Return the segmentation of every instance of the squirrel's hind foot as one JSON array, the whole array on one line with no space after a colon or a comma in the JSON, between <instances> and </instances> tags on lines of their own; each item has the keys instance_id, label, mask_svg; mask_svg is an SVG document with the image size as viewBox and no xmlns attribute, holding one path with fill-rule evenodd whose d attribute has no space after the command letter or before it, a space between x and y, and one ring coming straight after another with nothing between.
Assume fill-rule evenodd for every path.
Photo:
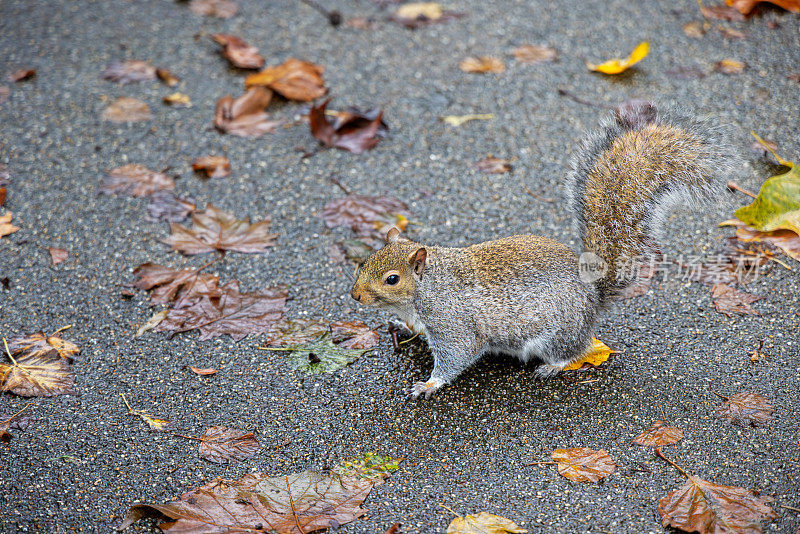
<instances>
[{"instance_id":1,"label":"squirrel's hind foot","mask_svg":"<svg viewBox=\"0 0 800 534\"><path fill-rule=\"evenodd\" d=\"M541 379L549 378L561 372L563 369L570 362L564 362L555 364L551 363L545 363L537 367L535 371L536 376Z\"/></svg>"},{"instance_id":2,"label":"squirrel's hind foot","mask_svg":"<svg viewBox=\"0 0 800 534\"><path fill-rule=\"evenodd\" d=\"M417 398L423 393L426 400L437 390L446 384L441 379L432 378L425 382L416 382L411 389L411 396Z\"/></svg>"}]
</instances>

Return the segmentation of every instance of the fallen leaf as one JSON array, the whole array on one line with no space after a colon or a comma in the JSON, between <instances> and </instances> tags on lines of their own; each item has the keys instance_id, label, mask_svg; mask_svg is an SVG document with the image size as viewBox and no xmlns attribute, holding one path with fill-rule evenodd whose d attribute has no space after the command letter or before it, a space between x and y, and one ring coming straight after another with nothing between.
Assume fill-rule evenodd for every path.
<instances>
[{"instance_id":1,"label":"fallen leaf","mask_svg":"<svg viewBox=\"0 0 800 534\"><path fill-rule=\"evenodd\" d=\"M134 98L126 97L119 97L102 112L103 119L117 123L136 122L150 120L152 117L149 106L145 103Z\"/></svg>"},{"instance_id":2,"label":"fallen leaf","mask_svg":"<svg viewBox=\"0 0 800 534\"><path fill-rule=\"evenodd\" d=\"M133 273L137 278L133 284L136 288L144 290L152 290L150 299L152 304L167 304L175 300L181 301L191 296L199 294L207 295L215 293L218 289L219 278L215 275L202 273L197 269L175 269L152 263L145 263L134 269Z\"/></svg>"},{"instance_id":3,"label":"fallen leaf","mask_svg":"<svg viewBox=\"0 0 800 534\"><path fill-rule=\"evenodd\" d=\"M264 58L260 55L257 48L248 44L243 40L237 36L228 34L221 34L217 33L210 36L214 41L223 46L222 53L224 57L230 61L233 66L244 69L258 69L263 67L265 62Z\"/></svg>"},{"instance_id":4,"label":"fallen leaf","mask_svg":"<svg viewBox=\"0 0 800 534\"><path fill-rule=\"evenodd\" d=\"M259 448L259 444L252 433L222 426L212 426L206 430L200 438L199 453L200 457L213 463L224 464L232 460L243 461L253 457Z\"/></svg>"},{"instance_id":5,"label":"fallen leaf","mask_svg":"<svg viewBox=\"0 0 800 534\"><path fill-rule=\"evenodd\" d=\"M157 76L157 72L156 68L146 62L138 60L129 60L122 62L115 62L108 65L102 73L101 77L124 85L137 82L155 80Z\"/></svg>"},{"instance_id":6,"label":"fallen leaf","mask_svg":"<svg viewBox=\"0 0 800 534\"><path fill-rule=\"evenodd\" d=\"M711 295L716 311L730 317L735 313L744 314L759 315L761 314L749 305L753 303L764 298L764 297L751 294L738 290L733 287L726 284L715 284L712 288Z\"/></svg>"},{"instance_id":7,"label":"fallen leaf","mask_svg":"<svg viewBox=\"0 0 800 534\"><path fill-rule=\"evenodd\" d=\"M152 316L143 324L138 328L136 332L134 337L139 337L148 331L152 330L158 326L166 317L169 310L162 310L157 312Z\"/></svg>"},{"instance_id":8,"label":"fallen leaf","mask_svg":"<svg viewBox=\"0 0 800 534\"><path fill-rule=\"evenodd\" d=\"M443 10L439 4L430 2L418 2L401 5L389 19L411 29L422 27L432 24L444 22L455 18L464 17L463 13Z\"/></svg>"},{"instance_id":9,"label":"fallen leaf","mask_svg":"<svg viewBox=\"0 0 800 534\"><path fill-rule=\"evenodd\" d=\"M199 15L226 19L234 17L238 11L238 6L233 0L190 0L189 7L191 11Z\"/></svg>"},{"instance_id":10,"label":"fallen leaf","mask_svg":"<svg viewBox=\"0 0 800 534\"><path fill-rule=\"evenodd\" d=\"M169 222L180 222L184 220L195 210L196 206L193 198L184 198L176 196L173 191L165 191L161 190L153 193L149 198L147 206L148 211L151 217L156 220L160 219Z\"/></svg>"},{"instance_id":11,"label":"fallen leaf","mask_svg":"<svg viewBox=\"0 0 800 534\"><path fill-rule=\"evenodd\" d=\"M256 138L273 131L285 121L281 120L270 120L265 110L272 97L272 91L263 87L253 87L234 100L229 94L219 100L216 107L214 124L217 129L223 132L243 137L252 137Z\"/></svg>"},{"instance_id":12,"label":"fallen leaf","mask_svg":"<svg viewBox=\"0 0 800 534\"><path fill-rule=\"evenodd\" d=\"M6 236L11 234L19 230L20 228L11 224L13 213L9 211L4 215L0 215L0 237Z\"/></svg>"},{"instance_id":13,"label":"fallen leaf","mask_svg":"<svg viewBox=\"0 0 800 534\"><path fill-rule=\"evenodd\" d=\"M401 534L400 529L401 524L399 523L395 523L384 532L384 534Z\"/></svg>"},{"instance_id":14,"label":"fallen leaf","mask_svg":"<svg viewBox=\"0 0 800 534\"><path fill-rule=\"evenodd\" d=\"M512 533L516 534L529 532L517 525L512 521L506 518L485 512L481 512L477 514L454 518L448 527L447 534L501 534Z\"/></svg>"},{"instance_id":15,"label":"fallen leaf","mask_svg":"<svg viewBox=\"0 0 800 534\"><path fill-rule=\"evenodd\" d=\"M330 325L331 336L333 343L343 348L350 349L370 349L378 344L380 337L377 332L369 328L366 324L361 321L334 321Z\"/></svg>"},{"instance_id":16,"label":"fallen leaf","mask_svg":"<svg viewBox=\"0 0 800 534\"><path fill-rule=\"evenodd\" d=\"M228 176L230 173L231 167L229 159L223 156L204 156L195 160L192 164L192 169L196 172L202 173L208 178L220 178Z\"/></svg>"},{"instance_id":17,"label":"fallen leaf","mask_svg":"<svg viewBox=\"0 0 800 534\"><path fill-rule=\"evenodd\" d=\"M724 38L733 39L744 39L747 37L746 34L740 31L730 28L722 27L718 29Z\"/></svg>"},{"instance_id":18,"label":"fallen leaf","mask_svg":"<svg viewBox=\"0 0 800 534\"><path fill-rule=\"evenodd\" d=\"M765 426L772 418L772 413L775 409L764 396L751 392L741 392L731 396L725 400L721 406L716 409L715 413L716 417L728 420L732 423L741 426Z\"/></svg>"},{"instance_id":19,"label":"fallen leaf","mask_svg":"<svg viewBox=\"0 0 800 534\"><path fill-rule=\"evenodd\" d=\"M567 449L556 449L551 456L553 461L557 462L558 473L570 480L578 482L597 482L611 474L615 470L616 466L605 450L594 450L584 447Z\"/></svg>"},{"instance_id":20,"label":"fallen leaf","mask_svg":"<svg viewBox=\"0 0 800 534\"><path fill-rule=\"evenodd\" d=\"M326 115L326 106L330 100L326 100L318 106L312 106L309 113L311 134L325 146L338 148L358 154L375 147L386 134L388 128L382 119L383 112L377 108L362 112L356 108L350 108L346 111L338 113L333 122L329 121Z\"/></svg>"},{"instance_id":21,"label":"fallen leaf","mask_svg":"<svg viewBox=\"0 0 800 534\"><path fill-rule=\"evenodd\" d=\"M557 51L551 47L540 45L522 45L512 50L512 54L518 62L533 64L545 62L552 62L557 61L558 57Z\"/></svg>"},{"instance_id":22,"label":"fallen leaf","mask_svg":"<svg viewBox=\"0 0 800 534\"><path fill-rule=\"evenodd\" d=\"M684 33L689 37L698 39L703 37L705 30L700 22L694 21L684 24L683 29Z\"/></svg>"},{"instance_id":23,"label":"fallen leaf","mask_svg":"<svg viewBox=\"0 0 800 534\"><path fill-rule=\"evenodd\" d=\"M743 71L746 67L745 63L730 59L724 59L714 64L714 70L722 73L728 75L737 74Z\"/></svg>"},{"instance_id":24,"label":"fallen leaf","mask_svg":"<svg viewBox=\"0 0 800 534\"><path fill-rule=\"evenodd\" d=\"M236 342L251 334L259 334L267 332L282 316L289 290L281 287L264 289L248 293L240 293L238 281L229 282L210 294L193 294L181 300L181 306L170 309L166 319L157 327L155 331L182 332L198 329L200 333L200 341L227 334Z\"/></svg>"},{"instance_id":25,"label":"fallen leaf","mask_svg":"<svg viewBox=\"0 0 800 534\"><path fill-rule=\"evenodd\" d=\"M128 414L140 417L144 421L147 423L151 430L160 431L168 430L172 426L172 422L167 420L157 418L152 416L146 412L139 410L133 409L128 402L124 394L120 393L125 405L128 410Z\"/></svg>"},{"instance_id":26,"label":"fallen leaf","mask_svg":"<svg viewBox=\"0 0 800 534\"><path fill-rule=\"evenodd\" d=\"M101 185L98 189L100 193L111 194L125 194L137 197L142 197L150 195L157 191L174 189L175 185L174 178L161 172L153 171L140 164L128 164L107 172Z\"/></svg>"},{"instance_id":27,"label":"fallen leaf","mask_svg":"<svg viewBox=\"0 0 800 534\"><path fill-rule=\"evenodd\" d=\"M305 534L328 528L337 528L362 516L368 511L360 506L373 487L383 482L381 478L365 479L306 471L299 473L271 478L259 473L248 474L236 481L218 479L181 495L180 500L165 504L133 505L118 530L123 530L142 518L151 517L162 519L166 516L173 521L161 525L175 532L220 532L269 530L280 534Z\"/></svg>"},{"instance_id":28,"label":"fallen leaf","mask_svg":"<svg viewBox=\"0 0 800 534\"><path fill-rule=\"evenodd\" d=\"M212 368L198 368L193 366L189 366L190 370L196 374L200 376L209 376L217 373L219 370Z\"/></svg>"},{"instance_id":29,"label":"fallen leaf","mask_svg":"<svg viewBox=\"0 0 800 534\"><path fill-rule=\"evenodd\" d=\"M165 104L175 107L191 107L192 105L191 100L189 96L183 93L176 92L164 97L162 100Z\"/></svg>"},{"instance_id":30,"label":"fallen leaf","mask_svg":"<svg viewBox=\"0 0 800 534\"><path fill-rule=\"evenodd\" d=\"M323 67L310 62L289 58L283 64L267 68L261 72L249 75L245 81L245 87L262 86L270 89L290 100L305 101L312 101L325 95L327 91L322 78Z\"/></svg>"},{"instance_id":31,"label":"fallen leaf","mask_svg":"<svg viewBox=\"0 0 800 534\"><path fill-rule=\"evenodd\" d=\"M700 5L701 14L706 18L739 22L746 21L746 17L739 11L731 7L723 5L705 6Z\"/></svg>"},{"instance_id":32,"label":"fallen leaf","mask_svg":"<svg viewBox=\"0 0 800 534\"><path fill-rule=\"evenodd\" d=\"M481 56L479 57L468 57L462 60L459 64L459 68L463 71L469 73L485 73L489 72L494 73L501 73L505 71L505 65L501 59L489 56Z\"/></svg>"},{"instance_id":33,"label":"fallen leaf","mask_svg":"<svg viewBox=\"0 0 800 534\"><path fill-rule=\"evenodd\" d=\"M584 368L596 367L605 362L613 352L605 343L594 337L592 339L592 344L586 352L577 360L564 367L564 371L583 369Z\"/></svg>"},{"instance_id":34,"label":"fallen leaf","mask_svg":"<svg viewBox=\"0 0 800 534\"><path fill-rule=\"evenodd\" d=\"M725 0L728 6L732 6L744 15L750 14L756 6L762 3L768 3L776 5L786 10L796 13L800 13L800 1L796 0Z\"/></svg>"},{"instance_id":35,"label":"fallen leaf","mask_svg":"<svg viewBox=\"0 0 800 534\"><path fill-rule=\"evenodd\" d=\"M160 68L156 70L156 74L159 79L166 85L170 87L177 86L180 81L181 80L170 71L166 69Z\"/></svg>"},{"instance_id":36,"label":"fallen leaf","mask_svg":"<svg viewBox=\"0 0 800 534\"><path fill-rule=\"evenodd\" d=\"M585 63L590 70L600 72L607 74L618 74L623 72L646 57L649 52L649 42L645 41L636 46L628 58L624 59L614 59L598 64Z\"/></svg>"},{"instance_id":37,"label":"fallen leaf","mask_svg":"<svg viewBox=\"0 0 800 534\"><path fill-rule=\"evenodd\" d=\"M364 236L372 236L383 241L390 226L397 226L402 232L407 225L408 207L404 202L392 197L381 197L352 194L332 201L324 206L321 215L328 228L347 227L357 234Z\"/></svg>"},{"instance_id":38,"label":"fallen leaf","mask_svg":"<svg viewBox=\"0 0 800 534\"><path fill-rule=\"evenodd\" d=\"M339 475L344 476L355 477L367 479L371 479L376 477L385 478L391 473L399 469L399 463L404 460L402 458L398 459L387 456L383 456L373 452L366 452L341 461L334 467L333 472Z\"/></svg>"},{"instance_id":39,"label":"fallen leaf","mask_svg":"<svg viewBox=\"0 0 800 534\"><path fill-rule=\"evenodd\" d=\"M48 247L48 251L51 257L51 264L56 265L67 260L70 253L65 249L57 247Z\"/></svg>"},{"instance_id":40,"label":"fallen leaf","mask_svg":"<svg viewBox=\"0 0 800 534\"><path fill-rule=\"evenodd\" d=\"M362 240L354 239L347 239L339 243L343 250L344 255L346 259L358 265L362 264L376 249L368 243Z\"/></svg>"},{"instance_id":41,"label":"fallen leaf","mask_svg":"<svg viewBox=\"0 0 800 534\"><path fill-rule=\"evenodd\" d=\"M340 347L333 343L330 335L326 334L303 345L290 347L292 351L287 357L287 362L292 369L301 370L307 374L330 373L342 369L371 349L348 349Z\"/></svg>"},{"instance_id":42,"label":"fallen leaf","mask_svg":"<svg viewBox=\"0 0 800 534\"><path fill-rule=\"evenodd\" d=\"M305 344L326 334L329 332L329 325L324 321L316 319L298 319L294 320L283 320L275 324L267 334L263 344L268 347L288 347L301 345Z\"/></svg>"},{"instance_id":43,"label":"fallen leaf","mask_svg":"<svg viewBox=\"0 0 800 534\"><path fill-rule=\"evenodd\" d=\"M475 167L482 172L492 174L501 174L509 172L512 170L512 166L508 160L488 156L488 157L482 159L475 163Z\"/></svg>"},{"instance_id":44,"label":"fallen leaf","mask_svg":"<svg viewBox=\"0 0 800 534\"><path fill-rule=\"evenodd\" d=\"M9 345L12 355L17 356L27 354L31 356L43 356L54 350L63 359L71 360L80 354L81 350L76 344L65 340L55 335L69 327L62 328L48 336L42 332L38 332L27 336L11 339Z\"/></svg>"},{"instance_id":45,"label":"fallen leaf","mask_svg":"<svg viewBox=\"0 0 800 534\"><path fill-rule=\"evenodd\" d=\"M0 186L0 206L1 208L4 204L7 197L7 192L6 187L2 186Z\"/></svg>"},{"instance_id":46,"label":"fallen leaf","mask_svg":"<svg viewBox=\"0 0 800 534\"><path fill-rule=\"evenodd\" d=\"M4 419L0 415L0 442L9 443L14 436L8 431L12 429L24 432L28 427L34 416L30 414L26 414L22 413L32 404L30 402L21 410Z\"/></svg>"},{"instance_id":47,"label":"fallen leaf","mask_svg":"<svg viewBox=\"0 0 800 534\"><path fill-rule=\"evenodd\" d=\"M650 447L662 447L675 444L681 440L684 434L682 429L676 427L668 426L663 421L656 421L651 427L633 440L633 444Z\"/></svg>"},{"instance_id":48,"label":"fallen leaf","mask_svg":"<svg viewBox=\"0 0 800 534\"><path fill-rule=\"evenodd\" d=\"M60 356L56 350L51 350L45 353L34 351L19 353L14 358L6 347L7 354L12 363L11 365L0 363L0 391L13 393L20 396L29 397L47 397L64 394L76 394L73 388L74 374L68 361Z\"/></svg>"},{"instance_id":49,"label":"fallen leaf","mask_svg":"<svg viewBox=\"0 0 800 534\"><path fill-rule=\"evenodd\" d=\"M442 117L442 121L451 126L458 127L470 121L477 120L490 120L494 118L494 114L468 114L457 116L453 115Z\"/></svg>"},{"instance_id":50,"label":"fallen leaf","mask_svg":"<svg viewBox=\"0 0 800 534\"><path fill-rule=\"evenodd\" d=\"M720 226L733 226L737 228L736 238L745 242L761 242L778 248L787 255L800 262L800 235L788 230L780 230L768 232L761 232L753 228L738 220L728 220L720 224Z\"/></svg>"},{"instance_id":51,"label":"fallen leaf","mask_svg":"<svg viewBox=\"0 0 800 534\"><path fill-rule=\"evenodd\" d=\"M36 76L36 70L29 68L23 68L15 71L8 75L8 80L16 83L22 81L28 80Z\"/></svg>"},{"instance_id":52,"label":"fallen leaf","mask_svg":"<svg viewBox=\"0 0 800 534\"><path fill-rule=\"evenodd\" d=\"M232 251L244 253L259 253L266 252L269 247L274 246L278 234L269 233L270 223L269 217L255 223L250 223L249 218L239 220L209 203L204 211L194 213L192 217L192 227L188 228L176 223L170 224L171 235L159 241L186 255L192 255L218 251Z\"/></svg>"}]
</instances>

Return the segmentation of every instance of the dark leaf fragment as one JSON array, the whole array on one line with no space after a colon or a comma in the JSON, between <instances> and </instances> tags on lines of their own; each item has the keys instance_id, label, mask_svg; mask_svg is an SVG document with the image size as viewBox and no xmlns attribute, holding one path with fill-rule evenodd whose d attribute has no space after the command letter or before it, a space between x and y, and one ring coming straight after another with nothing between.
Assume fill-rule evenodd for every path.
<instances>
[{"instance_id":1,"label":"dark leaf fragment","mask_svg":"<svg viewBox=\"0 0 800 534\"><path fill-rule=\"evenodd\" d=\"M337 113L334 121L329 121L326 112L327 100L318 106L312 106L309 113L310 127L313 136L326 146L338 148L358 154L375 147L386 134L388 128L382 119L382 110L374 109L364 112L352 107L345 111Z\"/></svg>"},{"instance_id":2,"label":"dark leaf fragment","mask_svg":"<svg viewBox=\"0 0 800 534\"><path fill-rule=\"evenodd\" d=\"M174 192L161 190L153 193L148 200L147 208L150 215L153 219L157 220L161 219L167 222L180 222L184 220L195 210L196 206L193 198L189 197L185 198L176 196Z\"/></svg>"},{"instance_id":3,"label":"dark leaf fragment","mask_svg":"<svg viewBox=\"0 0 800 534\"><path fill-rule=\"evenodd\" d=\"M265 64L265 60L259 53L257 48L248 44L243 40L237 36L228 34L221 34L217 33L210 36L214 41L223 46L222 52L223 56L229 60L233 66L244 69L259 69Z\"/></svg>"},{"instance_id":4,"label":"dark leaf fragment","mask_svg":"<svg viewBox=\"0 0 800 534\"><path fill-rule=\"evenodd\" d=\"M327 91L322 77L323 67L307 61L290 58L280 65L269 67L262 71L248 76L245 81L245 87L261 86L268 88L286 98L292 100L308 102L324 96Z\"/></svg>"},{"instance_id":5,"label":"dark leaf fragment","mask_svg":"<svg viewBox=\"0 0 800 534\"><path fill-rule=\"evenodd\" d=\"M721 406L716 409L715 413L716 417L728 420L732 423L741 426L764 426L773 419L772 414L774 408L764 396L751 392L739 392L726 399Z\"/></svg>"},{"instance_id":6,"label":"dark leaf fragment","mask_svg":"<svg viewBox=\"0 0 800 534\"><path fill-rule=\"evenodd\" d=\"M124 85L137 82L155 80L157 76L157 72L156 68L146 62L138 60L130 60L122 62L115 62L108 65L102 73L102 78L116 82Z\"/></svg>"},{"instance_id":7,"label":"dark leaf fragment","mask_svg":"<svg viewBox=\"0 0 800 534\"><path fill-rule=\"evenodd\" d=\"M482 172L490 174L503 174L511 171L512 167L508 160L507 160L489 156L475 163L475 167Z\"/></svg>"},{"instance_id":8,"label":"dark leaf fragment","mask_svg":"<svg viewBox=\"0 0 800 534\"><path fill-rule=\"evenodd\" d=\"M330 202L323 207L322 218L328 228L343 227L349 227L360 236L371 236L383 241L389 228L396 225L402 232L408 222L407 218L409 214L407 205L396 198L370 196L353 194Z\"/></svg>"},{"instance_id":9,"label":"dark leaf fragment","mask_svg":"<svg viewBox=\"0 0 800 534\"><path fill-rule=\"evenodd\" d=\"M254 456L259 448L259 444L252 433L222 426L214 426L207 429L200 438L199 455L210 462L221 464L227 463L232 460L244 461Z\"/></svg>"},{"instance_id":10,"label":"dark leaf fragment","mask_svg":"<svg viewBox=\"0 0 800 534\"><path fill-rule=\"evenodd\" d=\"M23 68L15 71L8 75L8 79L12 82L18 82L28 80L36 76L36 70L31 68Z\"/></svg>"},{"instance_id":11,"label":"dark leaf fragment","mask_svg":"<svg viewBox=\"0 0 800 534\"><path fill-rule=\"evenodd\" d=\"M219 178L228 176L230 174L231 166L229 159L223 156L204 156L195 160L192 164L192 169L196 172L203 174L208 178Z\"/></svg>"},{"instance_id":12,"label":"dark leaf fragment","mask_svg":"<svg viewBox=\"0 0 800 534\"><path fill-rule=\"evenodd\" d=\"M740 291L726 284L715 284L712 288L711 295L716 311L731 317L733 313L759 315L759 312L749 305L753 303L764 298L764 297Z\"/></svg>"}]
</instances>

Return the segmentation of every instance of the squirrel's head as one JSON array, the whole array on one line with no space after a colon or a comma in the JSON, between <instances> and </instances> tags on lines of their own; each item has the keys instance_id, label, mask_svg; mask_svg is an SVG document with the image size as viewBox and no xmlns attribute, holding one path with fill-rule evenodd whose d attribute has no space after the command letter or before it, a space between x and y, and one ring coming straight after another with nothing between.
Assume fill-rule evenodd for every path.
<instances>
[{"instance_id":1,"label":"squirrel's head","mask_svg":"<svg viewBox=\"0 0 800 534\"><path fill-rule=\"evenodd\" d=\"M417 284L422 277L427 257L427 250L419 244L400 237L400 231L394 227L389 230L384 247L370 255L358 269L355 282L351 290L351 297L363 304L390 308L408 305L413 299Z\"/></svg>"}]
</instances>

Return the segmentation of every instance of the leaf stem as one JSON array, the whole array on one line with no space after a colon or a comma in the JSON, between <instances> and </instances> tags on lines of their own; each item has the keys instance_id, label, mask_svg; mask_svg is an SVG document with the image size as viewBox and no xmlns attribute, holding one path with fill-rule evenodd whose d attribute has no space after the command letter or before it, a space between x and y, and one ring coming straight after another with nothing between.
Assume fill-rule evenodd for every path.
<instances>
[{"instance_id":1,"label":"leaf stem","mask_svg":"<svg viewBox=\"0 0 800 534\"><path fill-rule=\"evenodd\" d=\"M410 342L417 338L421 334L417 333L415 335L408 339L398 342L398 345L402 345Z\"/></svg>"},{"instance_id":2,"label":"leaf stem","mask_svg":"<svg viewBox=\"0 0 800 534\"><path fill-rule=\"evenodd\" d=\"M727 397L713 390L713 389L710 384L709 386L709 390L716 395L721 398L728 402L729 398L730 397Z\"/></svg>"},{"instance_id":3,"label":"leaf stem","mask_svg":"<svg viewBox=\"0 0 800 534\"><path fill-rule=\"evenodd\" d=\"M16 413L11 416L5 420L1 423L0 422L0 426L4 426L5 424L9 423L15 418L25 411L29 406L33 404L34 403L30 402L29 403Z\"/></svg>"},{"instance_id":4,"label":"leaf stem","mask_svg":"<svg viewBox=\"0 0 800 534\"><path fill-rule=\"evenodd\" d=\"M655 454L666 461L671 465L681 472L682 474L688 478L691 476L679 466L671 460L664 455L660 446L655 449Z\"/></svg>"},{"instance_id":5,"label":"leaf stem","mask_svg":"<svg viewBox=\"0 0 800 534\"><path fill-rule=\"evenodd\" d=\"M781 507L792 511L799 512L800 512L800 508L796 508L791 506L784 505L780 505Z\"/></svg>"},{"instance_id":6,"label":"leaf stem","mask_svg":"<svg viewBox=\"0 0 800 534\"><path fill-rule=\"evenodd\" d=\"M53 336L59 333L68 329L72 328L73 325L71 323L70 325L64 326L60 328L51 334L51 336Z\"/></svg>"},{"instance_id":7,"label":"leaf stem","mask_svg":"<svg viewBox=\"0 0 800 534\"><path fill-rule=\"evenodd\" d=\"M204 441L206 441L204 439L192 436L189 436L176 433L173 433L174 436L203 442Z\"/></svg>"},{"instance_id":8,"label":"leaf stem","mask_svg":"<svg viewBox=\"0 0 800 534\"><path fill-rule=\"evenodd\" d=\"M274 351L294 351L298 349L291 347L269 347L257 346L257 349L261 350Z\"/></svg>"},{"instance_id":9,"label":"leaf stem","mask_svg":"<svg viewBox=\"0 0 800 534\"><path fill-rule=\"evenodd\" d=\"M3 338L3 343L7 354L10 359L14 365L14 367L18 365L17 361L12 356L5 338Z\"/></svg>"},{"instance_id":10,"label":"leaf stem","mask_svg":"<svg viewBox=\"0 0 800 534\"><path fill-rule=\"evenodd\" d=\"M456 516L458 517L462 517L462 516L449 507L441 503L440 502L440 506L445 509L452 513Z\"/></svg>"},{"instance_id":11,"label":"leaf stem","mask_svg":"<svg viewBox=\"0 0 800 534\"><path fill-rule=\"evenodd\" d=\"M734 182L729 180L726 185L729 189L740 192L752 198L757 198L757 195L748 190L743 188Z\"/></svg>"},{"instance_id":12,"label":"leaf stem","mask_svg":"<svg viewBox=\"0 0 800 534\"><path fill-rule=\"evenodd\" d=\"M130 414L134 411L128 402L124 394L123 393L119 393L122 398L128 410L129 415Z\"/></svg>"}]
</instances>

